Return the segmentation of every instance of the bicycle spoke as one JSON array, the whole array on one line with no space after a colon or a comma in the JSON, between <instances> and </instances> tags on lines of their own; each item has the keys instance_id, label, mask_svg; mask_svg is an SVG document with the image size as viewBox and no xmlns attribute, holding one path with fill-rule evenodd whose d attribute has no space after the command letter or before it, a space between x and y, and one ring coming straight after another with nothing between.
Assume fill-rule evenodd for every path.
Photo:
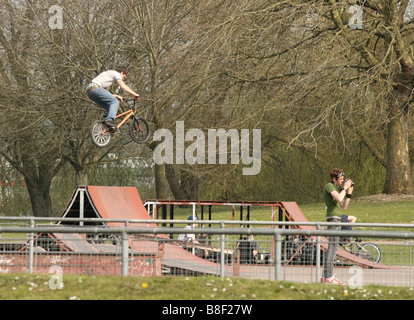
<instances>
[{"instance_id":1,"label":"bicycle spoke","mask_svg":"<svg viewBox=\"0 0 414 320\"><path fill-rule=\"evenodd\" d=\"M379 248L375 245L370 243L368 243L361 246L359 252L360 257L378 263L381 259L381 252Z\"/></svg>"},{"instance_id":2,"label":"bicycle spoke","mask_svg":"<svg viewBox=\"0 0 414 320\"><path fill-rule=\"evenodd\" d=\"M150 135L150 128L148 123L145 119L141 118L134 118L132 122L130 124L130 135L133 140L137 143L143 143L147 141Z\"/></svg>"},{"instance_id":3,"label":"bicycle spoke","mask_svg":"<svg viewBox=\"0 0 414 320\"><path fill-rule=\"evenodd\" d=\"M91 137L92 141L96 146L100 147L104 147L109 144L109 143L111 139L111 135L107 132L107 128L103 122L101 121L95 121L91 128Z\"/></svg>"}]
</instances>

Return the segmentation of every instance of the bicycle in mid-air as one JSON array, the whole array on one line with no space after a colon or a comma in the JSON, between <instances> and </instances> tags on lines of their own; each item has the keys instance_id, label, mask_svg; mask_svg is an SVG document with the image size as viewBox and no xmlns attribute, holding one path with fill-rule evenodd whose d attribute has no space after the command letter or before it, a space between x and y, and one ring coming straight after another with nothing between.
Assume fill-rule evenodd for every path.
<instances>
[{"instance_id":1,"label":"bicycle in mid-air","mask_svg":"<svg viewBox=\"0 0 414 320\"><path fill-rule=\"evenodd\" d=\"M92 142L98 147L102 148L108 146L114 134L120 132L120 128L126 123L128 119L132 119L129 123L129 133L133 141L140 144L145 143L149 139L150 133L150 126L147 120L143 118L136 115L136 99L129 99L131 100L124 99L129 109L129 110L117 115L115 120L122 120L118 122L115 128L110 128L105 125L104 120L96 120L92 125L90 130L90 134Z\"/></svg>"}]
</instances>

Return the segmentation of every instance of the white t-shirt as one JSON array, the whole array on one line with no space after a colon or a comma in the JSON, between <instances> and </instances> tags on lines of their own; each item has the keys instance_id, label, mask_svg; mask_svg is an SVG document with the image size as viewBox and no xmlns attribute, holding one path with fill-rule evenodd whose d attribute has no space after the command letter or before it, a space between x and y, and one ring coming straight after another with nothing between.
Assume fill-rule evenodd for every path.
<instances>
[{"instance_id":1,"label":"white t-shirt","mask_svg":"<svg viewBox=\"0 0 414 320\"><path fill-rule=\"evenodd\" d=\"M110 87L111 85L119 80L122 80L122 77L120 73L114 70L109 70L104 72L103 72L93 79L92 82L95 83L102 85L102 87L106 89Z\"/></svg>"},{"instance_id":2,"label":"white t-shirt","mask_svg":"<svg viewBox=\"0 0 414 320\"><path fill-rule=\"evenodd\" d=\"M195 239L195 234L179 234L178 239L180 241L194 241ZM191 229L193 228L189 225L188 225L184 228L187 229Z\"/></svg>"}]
</instances>

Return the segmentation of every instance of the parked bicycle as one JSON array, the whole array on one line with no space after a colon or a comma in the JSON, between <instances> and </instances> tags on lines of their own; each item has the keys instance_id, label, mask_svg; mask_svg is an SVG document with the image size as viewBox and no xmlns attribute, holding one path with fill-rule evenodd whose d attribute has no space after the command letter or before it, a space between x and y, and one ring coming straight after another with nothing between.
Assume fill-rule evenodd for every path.
<instances>
[{"instance_id":1,"label":"parked bicycle","mask_svg":"<svg viewBox=\"0 0 414 320\"><path fill-rule=\"evenodd\" d=\"M376 245L372 243L363 243L357 239L352 239L350 240L341 242L340 245L346 251L359 257L376 263L380 262L382 255L380 248Z\"/></svg>"},{"instance_id":2,"label":"parked bicycle","mask_svg":"<svg viewBox=\"0 0 414 320\"><path fill-rule=\"evenodd\" d=\"M126 123L128 119L132 119L129 123L129 133L133 141L140 144L145 143L149 139L150 133L150 126L147 120L143 118L136 115L137 111L135 99L126 100L124 99L129 109L128 111L122 113L117 115L115 121L120 120L114 129L109 128L105 125L104 120L96 120L92 125L90 130L90 134L92 141L96 146L101 148L105 147L109 144L111 140L113 135L120 132L120 128Z\"/></svg>"},{"instance_id":3,"label":"parked bicycle","mask_svg":"<svg viewBox=\"0 0 414 320\"><path fill-rule=\"evenodd\" d=\"M295 265L311 265L316 263L316 248L315 243L305 236L289 235L282 240L282 259L286 265L290 264ZM357 239L341 239L339 246L346 251L358 257L377 263L381 261L382 254L380 248L376 245L372 243L363 243ZM321 261L323 261L324 252L321 248Z\"/></svg>"}]
</instances>

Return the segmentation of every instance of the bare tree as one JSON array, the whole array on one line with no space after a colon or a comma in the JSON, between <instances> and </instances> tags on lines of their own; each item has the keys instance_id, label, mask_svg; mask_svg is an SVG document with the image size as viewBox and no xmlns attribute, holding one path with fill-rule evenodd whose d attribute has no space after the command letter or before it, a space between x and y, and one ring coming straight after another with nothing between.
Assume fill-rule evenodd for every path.
<instances>
[{"instance_id":1,"label":"bare tree","mask_svg":"<svg viewBox=\"0 0 414 320\"><path fill-rule=\"evenodd\" d=\"M118 34L108 32L109 26L96 19L86 8L92 9L101 14L110 8L108 4L99 8L88 6L86 2L81 10L75 5L71 7L61 7L63 11L63 27L55 29L50 26L48 7L43 6L41 2L17 3L9 0L1 3L2 22L2 32L0 38L0 49L3 67L0 80L3 88L0 99L2 118L1 134L2 138L1 152L7 162L24 176L35 216L50 216L52 212L50 193L50 186L53 178L65 163L70 163L75 169L78 184L86 184L88 170L111 153L121 149L123 145L129 142L114 142L111 148L103 150L92 147L89 138L89 127L100 111L86 98L84 89L90 79L103 68L112 67L116 58L112 45L117 47ZM100 37L111 37L105 43ZM124 157L119 152L118 159ZM116 14L115 10L109 14Z\"/></svg>"},{"instance_id":2,"label":"bare tree","mask_svg":"<svg viewBox=\"0 0 414 320\"><path fill-rule=\"evenodd\" d=\"M353 139L360 139L378 161L386 167L387 175L384 188L385 193L413 193L409 140L409 128L413 98L413 16L409 14L409 1L332 1L265 1L245 2L246 6L228 24L222 24L222 28L238 40L233 46L233 63L229 64L227 76L245 86L261 90L266 96L264 107L255 109L257 115L263 111L267 119L278 122L273 134L288 142L289 147L304 147L317 153L323 151L328 154L329 148L338 149L348 152Z\"/></svg>"},{"instance_id":3,"label":"bare tree","mask_svg":"<svg viewBox=\"0 0 414 320\"><path fill-rule=\"evenodd\" d=\"M1 5L2 22L0 40L2 56L2 91L1 102L2 108L1 153L8 163L21 173L24 177L30 197L33 213L37 216L51 216L50 184L53 178L60 169L64 163L60 143L62 136L59 129L54 122L58 117L57 113L48 111L49 103L48 90L54 90L55 79L51 77L50 69L46 60L39 60L38 57L43 55L47 49L43 46L38 36L26 21L33 19L33 12L25 8L22 4L11 1L4 1Z\"/></svg>"},{"instance_id":4,"label":"bare tree","mask_svg":"<svg viewBox=\"0 0 414 320\"><path fill-rule=\"evenodd\" d=\"M111 2L99 3L95 1L84 1L65 4L59 7L62 12L62 24L61 29L57 30L50 27L45 21L44 8L31 8L36 18L30 21L32 27L36 30L43 41L54 55L50 58L52 62L51 67L53 74L59 78L59 87L53 91L54 104L62 106L60 124L65 140L61 141L65 151L64 159L74 167L77 185L87 185L89 180L88 176L91 169L97 164L106 161L120 161L124 158L135 157L137 153L132 148L124 147L132 141L124 136L116 137L108 148L100 149L90 144L89 129L92 122L105 112L86 97L85 89L90 80L102 71L115 68L120 64L126 64L127 58L122 55L126 40L119 28L118 24L111 23L111 18L122 19L123 13L115 1ZM115 154L118 156L109 158L110 154ZM118 90L114 86L113 90Z\"/></svg>"},{"instance_id":5,"label":"bare tree","mask_svg":"<svg viewBox=\"0 0 414 320\"><path fill-rule=\"evenodd\" d=\"M140 61L140 65L135 65L135 71L141 73L143 99L148 105L154 131L160 128L175 130L175 122L179 120L185 121L187 127L195 124L201 129L206 121L205 113L211 112L212 101L218 99L215 94L213 99L207 90L216 91L209 87L214 81L218 69L214 64L219 61L219 57L212 54L209 41L214 40L214 34L206 26L213 14L217 12L216 4L197 0L189 1L136 1L124 0L120 2L125 6L126 15L132 18L127 25L123 20L119 27L131 39L128 58L134 61ZM165 164L155 164L155 176L157 197L166 198L170 196L169 189L178 197L191 195L196 198L197 178L193 175L197 170L185 170L185 165L175 165L167 169ZM191 186L186 189L184 181L192 181ZM150 148L155 149L158 143L153 143Z\"/></svg>"}]
</instances>

